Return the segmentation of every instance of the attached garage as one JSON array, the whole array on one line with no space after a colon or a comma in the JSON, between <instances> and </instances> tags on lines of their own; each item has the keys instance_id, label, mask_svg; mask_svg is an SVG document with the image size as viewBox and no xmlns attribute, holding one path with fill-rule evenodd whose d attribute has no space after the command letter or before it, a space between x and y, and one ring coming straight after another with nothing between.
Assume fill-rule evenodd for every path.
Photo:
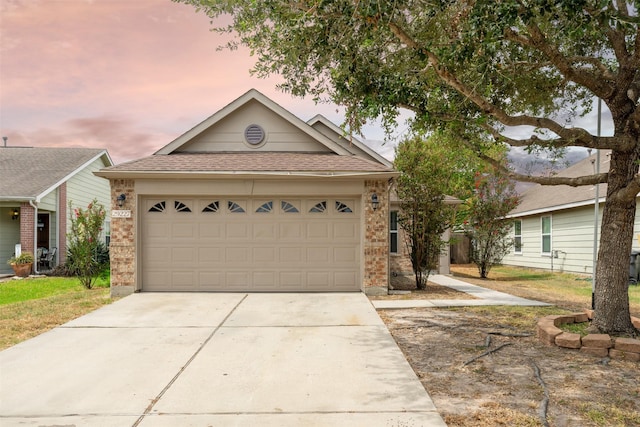
<instances>
[{"instance_id":1,"label":"attached garage","mask_svg":"<svg viewBox=\"0 0 640 427\"><path fill-rule=\"evenodd\" d=\"M389 272L389 190L396 173L391 163L357 140L345 138L341 130L320 115L305 123L254 89L150 156L104 169L95 174L110 179L113 206L110 240L112 295L125 295L132 292L167 291L273 292L364 291L377 287L386 292Z\"/></svg>"},{"instance_id":2,"label":"attached garage","mask_svg":"<svg viewBox=\"0 0 640 427\"><path fill-rule=\"evenodd\" d=\"M195 198L180 196L142 198L141 233L142 290L149 291L359 291L361 286L360 273L360 227L359 202L354 198L333 198L268 197L252 198L208 196Z\"/></svg>"}]
</instances>

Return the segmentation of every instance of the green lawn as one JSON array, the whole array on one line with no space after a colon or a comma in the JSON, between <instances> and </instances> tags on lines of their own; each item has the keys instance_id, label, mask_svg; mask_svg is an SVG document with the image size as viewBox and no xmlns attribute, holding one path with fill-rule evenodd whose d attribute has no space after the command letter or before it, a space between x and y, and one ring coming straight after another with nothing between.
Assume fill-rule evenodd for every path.
<instances>
[{"instance_id":1,"label":"green lawn","mask_svg":"<svg viewBox=\"0 0 640 427\"><path fill-rule=\"evenodd\" d=\"M45 332L57 326L79 317L113 301L109 294L109 278L107 273L99 278L93 290L85 289L76 277L55 277L33 278L0 282L0 350L4 349Z\"/></svg>"}]
</instances>

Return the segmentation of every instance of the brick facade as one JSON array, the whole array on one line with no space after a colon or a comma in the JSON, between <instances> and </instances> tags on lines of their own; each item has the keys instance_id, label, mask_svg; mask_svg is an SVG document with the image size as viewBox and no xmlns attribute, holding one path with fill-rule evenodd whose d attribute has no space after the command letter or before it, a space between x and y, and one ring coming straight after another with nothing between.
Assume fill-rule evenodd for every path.
<instances>
[{"instance_id":1,"label":"brick facade","mask_svg":"<svg viewBox=\"0 0 640 427\"><path fill-rule=\"evenodd\" d=\"M19 218L20 222L20 239L22 252L28 251L35 254L34 245L35 219L35 209L27 202L22 202L20 206L20 214Z\"/></svg>"},{"instance_id":2,"label":"brick facade","mask_svg":"<svg viewBox=\"0 0 640 427\"><path fill-rule=\"evenodd\" d=\"M389 276L389 187L386 180L374 181L367 180L365 184L365 192L363 196L364 203L364 221L365 225L364 236L364 270L363 285L365 293L387 293ZM372 194L377 194L379 205L375 211L371 203Z\"/></svg>"},{"instance_id":3,"label":"brick facade","mask_svg":"<svg viewBox=\"0 0 640 427\"><path fill-rule=\"evenodd\" d=\"M132 215L128 218L118 218L112 216L111 223L110 253L111 273L111 295L116 296L126 295L135 291L136 273L135 226L136 208L136 197L134 185L134 181L129 179L110 179L111 191L111 198L114 204L114 210L130 210ZM125 194L126 198L123 206L119 207L115 201L120 194Z\"/></svg>"}]
</instances>

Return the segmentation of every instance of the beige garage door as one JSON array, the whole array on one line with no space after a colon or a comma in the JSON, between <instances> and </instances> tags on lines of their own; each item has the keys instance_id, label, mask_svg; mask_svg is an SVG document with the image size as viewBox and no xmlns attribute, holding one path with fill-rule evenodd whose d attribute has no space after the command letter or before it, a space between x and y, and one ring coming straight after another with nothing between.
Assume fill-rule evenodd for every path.
<instances>
[{"instance_id":1,"label":"beige garage door","mask_svg":"<svg viewBox=\"0 0 640 427\"><path fill-rule=\"evenodd\" d=\"M278 197L257 199L212 197L175 197L144 198L141 205L142 251L142 289L149 291L356 291L360 289L360 222L359 205L356 198L282 198Z\"/></svg>"}]
</instances>

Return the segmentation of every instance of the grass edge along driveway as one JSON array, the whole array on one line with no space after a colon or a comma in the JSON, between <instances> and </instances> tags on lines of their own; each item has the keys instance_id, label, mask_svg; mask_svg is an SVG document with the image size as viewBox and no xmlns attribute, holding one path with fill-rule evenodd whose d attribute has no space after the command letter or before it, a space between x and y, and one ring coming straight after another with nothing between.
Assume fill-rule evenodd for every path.
<instances>
[{"instance_id":1,"label":"grass edge along driveway","mask_svg":"<svg viewBox=\"0 0 640 427\"><path fill-rule=\"evenodd\" d=\"M0 283L0 351L18 343L34 337L114 301L109 295L108 278L100 278L96 287L90 290L83 287L77 278L71 277L43 277L41 278L28 278L17 280L7 280Z\"/></svg>"}]
</instances>

